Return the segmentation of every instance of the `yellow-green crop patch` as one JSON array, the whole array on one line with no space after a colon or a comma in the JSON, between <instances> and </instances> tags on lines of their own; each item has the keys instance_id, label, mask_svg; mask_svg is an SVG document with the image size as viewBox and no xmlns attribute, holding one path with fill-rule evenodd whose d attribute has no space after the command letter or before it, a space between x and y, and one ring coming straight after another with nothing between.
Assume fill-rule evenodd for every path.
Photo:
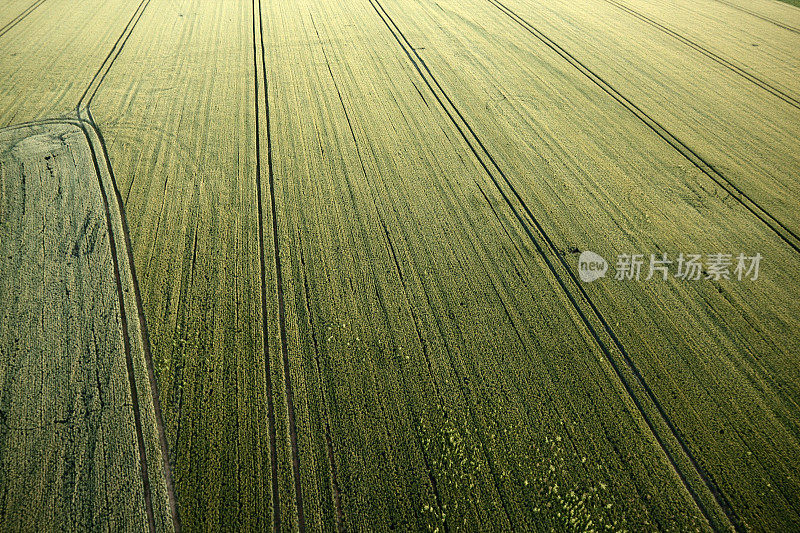
<instances>
[{"instance_id":1,"label":"yellow-green crop patch","mask_svg":"<svg viewBox=\"0 0 800 533\"><path fill-rule=\"evenodd\" d=\"M135 298L116 197L105 170L99 166L86 126L73 122L53 122L0 130L0 302L0 480L3 529L26 531L128 530L171 529L172 523L167 482Z\"/></svg>"}]
</instances>

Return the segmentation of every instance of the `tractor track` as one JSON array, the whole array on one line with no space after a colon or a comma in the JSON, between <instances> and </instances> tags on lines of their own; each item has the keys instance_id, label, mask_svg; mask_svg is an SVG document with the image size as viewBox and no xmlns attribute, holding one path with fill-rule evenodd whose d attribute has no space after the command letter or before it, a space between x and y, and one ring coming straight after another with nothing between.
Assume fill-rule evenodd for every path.
<instances>
[{"instance_id":1,"label":"tractor track","mask_svg":"<svg viewBox=\"0 0 800 533\"><path fill-rule=\"evenodd\" d=\"M270 446L271 489L273 513L273 527L275 531L279 531L281 527L280 504L278 485L277 439L275 422L273 388L269 349L266 283L266 264L264 246L264 241L261 176L261 162L260 140L261 134L260 113L260 95L259 90L256 27L256 1L253 0L253 25L252 29L253 45L253 59L255 100L255 125L256 185L260 272L262 327L262 339L265 369L265 382L268 416L268 429ZM261 6L259 0L258 4L259 22L261 15Z\"/></svg>"},{"instance_id":2,"label":"tractor track","mask_svg":"<svg viewBox=\"0 0 800 533\"><path fill-rule=\"evenodd\" d=\"M157 380L155 374L148 332L138 280L136 273L129 230L125 213L124 205L109 158L107 146L104 137L95 122L90 110L86 108L88 120L78 117L82 128L86 134L90 131L97 137L102 158L112 183L114 196L120 215L128 264L132 281L139 323L142 339L145 361L155 414L155 418L168 497L173 528L176 533L181 532L181 525L169 458L169 451L163 419ZM97 165L97 159L94 147L90 144Z\"/></svg>"},{"instance_id":3,"label":"tractor track","mask_svg":"<svg viewBox=\"0 0 800 533\"><path fill-rule=\"evenodd\" d=\"M88 124L97 136L105 163L114 188L114 194L120 214L127 256L132 279L138 318L142 337L144 353L154 408L159 441L162 454L165 477L173 527L176 533L181 532L181 525L169 458L169 451L163 419L157 380L155 374L146 320L133 256L131 240L123 201L111 166L106 143L101 131L96 124L90 110L87 108Z\"/></svg>"},{"instance_id":4,"label":"tractor track","mask_svg":"<svg viewBox=\"0 0 800 533\"><path fill-rule=\"evenodd\" d=\"M739 11L743 12L794 33L800 34L800 29L794 27L780 22L755 12L739 6L731 2L724 0L714 0L720 3L728 6Z\"/></svg>"},{"instance_id":5,"label":"tractor track","mask_svg":"<svg viewBox=\"0 0 800 533\"><path fill-rule=\"evenodd\" d=\"M671 466L702 514L712 527L745 529L735 511L720 490L716 482L697 460L684 439L608 322L583 288L549 236L468 122L439 83L421 56L382 6L379 0L368 0L399 45L438 103L454 125L521 225L575 311L601 350ZM681 466L681 454L690 464L689 473L694 472L713 498L712 509L707 505L694 487ZM678 445L678 455L669 450L675 446L672 441ZM556 51L563 49L553 47L550 40L543 41ZM718 519L715 505L724 516ZM614 354L615 349L620 354L620 362ZM515 202L523 209L524 216L515 205ZM501 9L501 4L488 0Z\"/></svg>"},{"instance_id":6,"label":"tractor track","mask_svg":"<svg viewBox=\"0 0 800 533\"><path fill-rule=\"evenodd\" d=\"M13 19L6 24L0 28L0 38L4 35L44 3L48 0L36 0L34 3L24 10Z\"/></svg>"},{"instance_id":7,"label":"tractor track","mask_svg":"<svg viewBox=\"0 0 800 533\"><path fill-rule=\"evenodd\" d=\"M275 271L277 290L279 329L283 368L284 390L288 416L289 435L291 444L292 460L298 527L301 532L305 530L305 523L296 422L286 326L285 295L284 297L282 268L280 255L279 232L274 181L268 88L263 30L262 2L258 0L258 38L260 49L262 82L264 87L265 123L268 183L270 194L270 208ZM265 271L265 253L263 235L263 206L261 190L261 172L259 163L259 171L256 177L258 193L259 227L262 273ZM262 303L266 303L266 287L262 276ZM255 1L253 7L254 24L253 33L254 45L256 44ZM256 123L260 124L260 114L256 113ZM254 59L257 68L256 51L254 46ZM261 143L260 136L256 140L257 147Z\"/></svg>"},{"instance_id":8,"label":"tractor track","mask_svg":"<svg viewBox=\"0 0 800 533\"><path fill-rule=\"evenodd\" d=\"M766 225L782 240L800 254L800 237L781 222L703 158L635 104L575 57L540 31L498 0L486 0L556 53L634 115L693 165L728 193L733 198Z\"/></svg>"},{"instance_id":9,"label":"tractor track","mask_svg":"<svg viewBox=\"0 0 800 533\"><path fill-rule=\"evenodd\" d=\"M151 0L142 0L139 4L123 30L80 98L76 108L79 118L83 110L88 114L88 110L93 99L114 63L121 53Z\"/></svg>"},{"instance_id":10,"label":"tractor track","mask_svg":"<svg viewBox=\"0 0 800 533\"><path fill-rule=\"evenodd\" d=\"M272 484L273 526L278 531L281 525L277 475L277 442L268 349L268 329L266 311L266 271L263 226L263 209L261 188L260 141L260 111L257 78L255 82L256 108L256 178L259 230L260 264L261 272L262 338L265 354L265 376L267 393ZM265 93L266 111L266 130L268 141L268 160L273 221L273 237L275 250L279 305L279 314L288 410L298 513L299 529L304 530L302 506L302 491L299 482L299 462L297 453L296 430L293 401L289 371L282 284L276 220L272 171L271 149L269 137L269 109ZM150 3L150 0L141 0L122 32L79 99L76 109L79 120L83 122L82 115L86 114L88 123L99 133L91 115L90 105L114 63L121 53ZM174 528L180 532L180 523L172 480L169 474L168 486ZM169 466L165 434L159 404L158 413L159 436L165 459L165 469L169 472ZM254 75L258 73L255 2L253 6L253 25L252 32L254 52ZM266 81L263 34L260 34L260 43L265 92L267 86ZM155 381L148 341L148 372ZM259 25L263 32L263 23L261 19L261 4L258 0ZM143 312L140 305L140 321L144 322ZM140 299L137 283L136 296ZM130 243L130 237L126 234L126 241ZM117 193L120 203L122 198ZM158 391L153 383L153 390ZM98 135L102 145L102 137ZM103 152L107 151L103 144Z\"/></svg>"},{"instance_id":11,"label":"tractor track","mask_svg":"<svg viewBox=\"0 0 800 533\"><path fill-rule=\"evenodd\" d=\"M684 36L653 19L616 0L603 0L606 2L624 11L649 25L670 36L700 53L724 67L794 107L800 110L800 101L744 69L718 55L700 44Z\"/></svg>"},{"instance_id":12,"label":"tractor track","mask_svg":"<svg viewBox=\"0 0 800 533\"><path fill-rule=\"evenodd\" d=\"M175 532L181 532L181 524L169 457L169 449L164 426L157 381L155 374L145 315L133 256L131 240L123 203L110 160L105 140L91 113L90 104L114 63L121 53L151 0L141 0L133 14L82 94L75 108L78 121L88 140L91 131L97 139L102 156L113 187L113 191L122 222L123 236L132 279L147 371L154 407L159 444L162 456L162 467L164 471L172 524ZM152 505L148 500L148 513L151 529L155 528ZM90 140L94 164L98 166L96 150ZM141 426L137 423L137 432L141 435ZM149 485L147 491L149 496Z\"/></svg>"},{"instance_id":13,"label":"tractor track","mask_svg":"<svg viewBox=\"0 0 800 533\"><path fill-rule=\"evenodd\" d=\"M133 261L130 237L123 204L108 157L105 142L90 113L87 118L76 117L40 120L18 124L9 128L18 128L30 126L54 124L68 124L78 127L83 134L89 147L101 194L109 237L110 248L122 323L122 332L126 363L126 371L131 397L140 466L148 525L150 532L156 532L155 517L152 504L152 498L139 402L139 395L135 380L129 326L128 312L125 306L120 267L120 253L117 245L125 249L123 253L131 277L136 314L139 325L139 332L153 404L156 424L172 524L175 532L181 532L181 523L178 515L160 402L141 297ZM118 243L115 237L110 206L114 201L122 229L122 242ZM103 180L101 166L104 166L110 180L110 186L113 190L108 192Z\"/></svg>"},{"instance_id":14,"label":"tractor track","mask_svg":"<svg viewBox=\"0 0 800 533\"><path fill-rule=\"evenodd\" d=\"M137 437L137 443L139 450L139 458L149 530L154 533L156 529L152 500L145 445L141 421L141 416L137 388L134 375L133 359L131 351L131 343L127 328L127 317L124 302L124 298L120 272L118 253L116 246L110 214L108 194L102 183L100 166L95 148L91 141L87 127L93 127L93 123L89 122L89 126L83 122L80 122L80 127L84 134L89 145L95 170L97 174L102 196L108 229L114 272L122 321L126 326L122 328L125 351L127 373L133 408L135 429Z\"/></svg>"}]
</instances>

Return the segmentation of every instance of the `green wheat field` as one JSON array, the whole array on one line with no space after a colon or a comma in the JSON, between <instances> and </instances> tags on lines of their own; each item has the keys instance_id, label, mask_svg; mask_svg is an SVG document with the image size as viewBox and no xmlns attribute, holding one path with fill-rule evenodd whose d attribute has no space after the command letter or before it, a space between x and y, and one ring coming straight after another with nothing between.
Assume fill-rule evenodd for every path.
<instances>
[{"instance_id":1,"label":"green wheat field","mask_svg":"<svg viewBox=\"0 0 800 533\"><path fill-rule=\"evenodd\" d=\"M1 0L0 5L0 531L66 531L800 531L800 11L795 0L33 0Z\"/></svg>"}]
</instances>

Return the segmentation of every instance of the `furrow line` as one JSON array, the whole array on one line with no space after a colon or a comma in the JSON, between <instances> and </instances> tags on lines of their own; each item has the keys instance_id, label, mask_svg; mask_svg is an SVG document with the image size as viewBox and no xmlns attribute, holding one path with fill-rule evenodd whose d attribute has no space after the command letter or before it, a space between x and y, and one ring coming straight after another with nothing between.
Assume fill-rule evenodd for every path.
<instances>
[{"instance_id":1,"label":"furrow line","mask_svg":"<svg viewBox=\"0 0 800 533\"><path fill-rule=\"evenodd\" d=\"M436 384L431 362L431 355L420 330L420 320L415 311L410 298L410 291L408 287L386 224L382 216L378 213L378 219L384 232L385 240L391 254L399 280L414 323L416 335L427 363L429 375L434 379L433 384L437 395L441 400L441 394ZM435 316L437 327L444 343L448 356L450 366L456 378L461 395L467 404L470 415L474 424L478 426L478 418L470 403L470 397L467 393L463 384L464 380L457 368L455 360L444 336L444 332L439 321ZM328 70L338 95L359 160L363 175L368 180L368 176L351 120L326 54L317 30L317 36L320 41L327 64ZM494 462L487 452L487 448L483 439L479 437L482 453L489 469L506 517L512 528L514 523L508 508L508 504L501 488L502 484L499 479ZM442 509L442 500L437 482L431 468L429 459L423 449L422 455L437 505ZM429 309L433 310L429 294L423 289ZM446 521L443 525L445 533L449 532L449 526ZM378 202L372 192L373 203L378 210ZM412 408L412 413L416 421L420 420Z\"/></svg>"},{"instance_id":2,"label":"furrow line","mask_svg":"<svg viewBox=\"0 0 800 533\"><path fill-rule=\"evenodd\" d=\"M730 2L723 0L715 0L718 2L745 13L775 25L784 29L790 31L794 33L800 34L800 29L794 27L780 22L747 9Z\"/></svg>"},{"instance_id":3,"label":"furrow line","mask_svg":"<svg viewBox=\"0 0 800 533\"><path fill-rule=\"evenodd\" d=\"M475 428L483 427L473 407L472 397L467 391L464 376L459 372L457 363L445 334L445 329L442 324L440 314L436 313L429 292L422 285L422 290L427 306L431 310L434 323L441 339L451 368L455 376L459 392L466 402L470 417ZM498 495L503 512L510 526L510 531L516 531L518 527L509 508L508 498L503 488L502 478L498 471L491 453L482 432L478 431L475 435L480 446L481 451L486 460L486 464Z\"/></svg>"},{"instance_id":4,"label":"furrow line","mask_svg":"<svg viewBox=\"0 0 800 533\"><path fill-rule=\"evenodd\" d=\"M36 0L33 4L24 10L13 19L1 28L0 29L0 38L4 35L20 22L26 18L29 15L37 8L43 4L47 0Z\"/></svg>"},{"instance_id":5,"label":"furrow line","mask_svg":"<svg viewBox=\"0 0 800 533\"><path fill-rule=\"evenodd\" d=\"M337 531L343 531L343 520L344 516L341 501L341 492L339 488L335 461L330 433L329 422L330 418L327 412L327 405L324 387L321 387L323 399L323 407L325 411L326 421L326 430L325 434L332 477L332 484L334 499L337 522ZM361 164L362 171L366 174L364 164L357 146L356 138L339 89L335 78L333 74L327 54L312 14L309 11L309 16L316 34L328 70L344 112ZM317 359L317 370L321 380L322 377L319 365L319 352L317 348L317 343L315 335L314 342ZM308 285L305 268L303 270L306 287L306 298L308 295ZM300 249L302 263L302 245Z\"/></svg>"},{"instance_id":6,"label":"furrow line","mask_svg":"<svg viewBox=\"0 0 800 533\"><path fill-rule=\"evenodd\" d=\"M721 187L733 198L766 225L791 248L800 254L800 237L771 214L698 154L672 134L663 126L571 54L498 0L486 0L560 56L629 111L703 173Z\"/></svg>"},{"instance_id":7,"label":"furrow line","mask_svg":"<svg viewBox=\"0 0 800 533\"><path fill-rule=\"evenodd\" d=\"M261 152L260 148L261 130L261 116L260 105L258 56L256 18L256 1L253 0L252 10L253 20L252 34L253 42L253 56L255 103L255 152L256 158L255 181L257 201L261 300L262 326L262 339L265 370L265 382L268 417L268 430L270 446L271 490L272 497L273 527L275 531L280 531L281 525L280 503L278 481L277 440L269 347L267 307L266 272L266 262L264 244L261 172ZM258 16L260 21L261 13L261 4L258 0Z\"/></svg>"},{"instance_id":8,"label":"furrow line","mask_svg":"<svg viewBox=\"0 0 800 533\"><path fill-rule=\"evenodd\" d=\"M615 0L603 0L606 2L626 12L651 26L672 37L693 49L773 95L777 97L795 108L800 109L800 100L798 100L744 69L718 55L696 42L684 36L651 18L622 3Z\"/></svg>"},{"instance_id":9,"label":"furrow line","mask_svg":"<svg viewBox=\"0 0 800 533\"><path fill-rule=\"evenodd\" d=\"M433 75L428 66L385 10L378 0L369 0L376 12L395 38L435 98L452 122L519 222L547 266L554 278L609 363L666 458L698 508L711 526L742 529L737 516L713 479L698 462L668 415L608 322L580 284L553 242L516 189L494 159L478 136ZM679 454L689 461L692 471L698 476L725 517L722 523L715 519L716 513L709 509L681 467L667 440L675 442L679 448ZM501 180L510 191L515 201L521 206L527 218L520 213L502 185ZM619 351L623 361L618 362L613 354L614 348ZM611 346L602 337L608 336ZM544 242L549 252L545 250L540 240ZM655 417L650 414L651 409L656 411ZM556 258L557 264L551 259L551 255ZM599 322L599 327L594 326L593 322ZM627 378L625 374L630 374L633 379ZM666 430L658 431L663 426Z\"/></svg>"},{"instance_id":10,"label":"furrow line","mask_svg":"<svg viewBox=\"0 0 800 533\"><path fill-rule=\"evenodd\" d=\"M311 286L308 281L308 273L306 269L306 261L303 252L303 239L298 232L297 239L297 249L300 254L300 268L303 273L303 299L308 320L308 325L311 330L311 340L314 346L314 363L320 383L320 394L322 398L322 415L324 419L325 448L328 458L331 476L331 496L333 500L335 515L336 531L344 531L344 514L342 510L342 492L339 486L339 474L333 452L333 440L331 436L331 418L328 412L328 396L322 383L322 366L319 355L320 351L312 313L311 300L310 296Z\"/></svg>"},{"instance_id":11,"label":"furrow line","mask_svg":"<svg viewBox=\"0 0 800 533\"><path fill-rule=\"evenodd\" d=\"M419 321L409 296L409 292L392 242L385 222L379 211L374 192L370 191L378 220L382 227L389 250L394 261L395 271L403 289L403 293L414 324L416 336L426 361L429 376L431 377L434 390L441 404L444 404L436 381L427 347L420 330ZM369 181L368 175L364 161L354 129L342 95L332 69L320 35L312 14L308 12L322 51L330 77L335 89L351 135L358 158L363 177ZM415 430L428 479L438 508L442 510L442 498L426 452L422 443L422 437L420 433L421 425L419 415L414 411L412 402L408 402L416 426ZM382 313L388 325L390 320L386 304L376 285L375 293L380 303ZM348 180L346 180L349 194L353 202L357 201ZM364 227L360 216L356 210L356 215L362 228ZM449 527L446 522L444 526L445 533L449 532ZM397 344L392 335L392 344ZM408 387L404 386L403 390L407 391ZM403 374L404 385L406 380Z\"/></svg>"},{"instance_id":12,"label":"furrow line","mask_svg":"<svg viewBox=\"0 0 800 533\"><path fill-rule=\"evenodd\" d=\"M320 384L321 401L324 420L324 433L326 452L330 468L332 499L334 504L336 531L343 532L344 517L341 503L342 495L338 479L338 472L335 460L331 432L331 426L327 396L323 383L322 366L320 360L320 350L313 322L312 307L310 300L310 286L307 273L305 258L303 252L302 239L298 233L298 249L300 257L301 269L303 273L304 302L309 324L314 349L315 361L315 367Z\"/></svg>"},{"instance_id":13,"label":"furrow line","mask_svg":"<svg viewBox=\"0 0 800 533\"><path fill-rule=\"evenodd\" d=\"M435 389L437 397L442 405L441 396L435 380L436 378L433 371L427 346L420 331L419 320L416 315L414 308L409 296L409 291L404 278L395 249L385 223L381 218L380 222L394 263L395 269L402 286L404 296L409 305L409 309L414 325L417 338L427 363L428 371ZM427 476L431 486L436 504L439 510L444 511L442 498L429 460L423 447L421 447L421 453L425 467ZM420 428L421 430L421 425L419 417L413 410L412 403L409 401L409 406L412 412L416 426L415 431L421 440ZM444 533L449 533L449 526L447 520L443 524Z\"/></svg>"},{"instance_id":14,"label":"furrow line","mask_svg":"<svg viewBox=\"0 0 800 533\"><path fill-rule=\"evenodd\" d=\"M285 392L292 457L292 462L295 490L295 500L297 511L298 527L301 532L305 530L302 486L301 482L296 420L288 350L288 343L286 327L286 315L279 238L279 232L275 191L270 122L270 115L265 53L263 34L262 0L258 0L259 12L259 31L262 73L264 92L265 115L266 119L265 126L267 141L267 152L268 182L270 194L270 203L272 222L272 234L275 262L274 266L276 278L278 305L278 312ZM263 237L263 203L259 202L259 216L261 223L260 231ZM261 143L259 138L256 143Z\"/></svg>"},{"instance_id":15,"label":"furrow line","mask_svg":"<svg viewBox=\"0 0 800 533\"><path fill-rule=\"evenodd\" d=\"M444 330L438 317L434 312L434 318L438 330L442 338L449 362L451 368L455 374L458 385L459 391L467 404L469 412L474 424L479 428L478 418L470 402L470 395L467 394L463 382L463 378L458 370L454 357L448 343L445 338ZM484 456L499 497L506 518L511 526L512 530L515 529L513 519L508 507L508 503L502 489L502 484L499 479L494 463L488 452L483 438L478 436L482 452ZM387 27L394 38L400 45L419 72L423 80L436 98L442 105L445 111L449 113L440 100L438 95L434 92L428 81L420 71L413 59L389 24L389 22L394 23L384 10L382 14L378 7L383 11L383 6L375 0L369 0L373 8L376 12L381 20ZM408 295L408 290L405 284L404 277L398 261L396 253L388 232L385 222L381 219L380 221L385 233L387 242L391 250L397 271L404 288L404 292ZM339 96L347 118L351 133L357 147L357 141L352 128L352 124L349 118L340 93ZM434 310L429 293L423 288L423 292L429 309ZM423 342L422 347L430 366L430 356L427 352L427 347ZM415 324L418 336L422 342L418 325L415 317ZM406 41L410 49L417 53L407 40ZM399 35L405 38L395 24ZM362 159L362 169L366 175Z\"/></svg>"}]
</instances>

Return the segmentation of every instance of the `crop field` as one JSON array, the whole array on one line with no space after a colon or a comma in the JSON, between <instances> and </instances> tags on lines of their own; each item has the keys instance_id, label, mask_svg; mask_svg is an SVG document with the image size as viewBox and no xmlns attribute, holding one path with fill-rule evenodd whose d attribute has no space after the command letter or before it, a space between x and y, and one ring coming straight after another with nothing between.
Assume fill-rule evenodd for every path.
<instances>
[{"instance_id":1,"label":"crop field","mask_svg":"<svg viewBox=\"0 0 800 533\"><path fill-rule=\"evenodd\" d=\"M0 530L21 531L348 531L800 531L800 10L794 1L733 0L2 0L0 18Z\"/></svg>"}]
</instances>

